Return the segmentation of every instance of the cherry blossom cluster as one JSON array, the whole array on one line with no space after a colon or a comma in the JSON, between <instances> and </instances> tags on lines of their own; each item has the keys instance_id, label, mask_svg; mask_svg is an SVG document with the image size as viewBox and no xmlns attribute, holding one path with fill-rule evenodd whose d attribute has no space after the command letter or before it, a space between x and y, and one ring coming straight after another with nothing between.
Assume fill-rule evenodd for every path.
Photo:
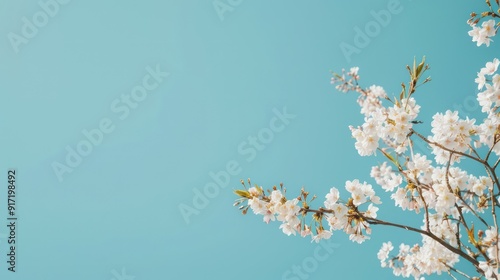
<instances>
[{"instance_id":1,"label":"cherry blossom cluster","mask_svg":"<svg viewBox=\"0 0 500 280\"><path fill-rule=\"evenodd\" d=\"M422 246L416 245L410 246L404 243L399 245L399 252L395 255L390 255L394 248L390 241L383 244L377 255L382 267L387 267L392 268L395 275L398 276L408 277L412 276L419 280L420 275L437 273L439 275L452 269L454 265L459 262L459 255L453 253L436 243L436 241L424 235L422 242ZM478 242L488 247L486 254L489 259L498 259L499 248L498 247L498 230L495 228L490 228L484 232L480 229ZM478 268L482 270L486 279L497 279L498 273L498 266L494 265L486 261L479 261ZM474 278L466 276L470 279ZM434 219L438 221L441 219Z\"/></svg>"},{"instance_id":2,"label":"cherry blossom cluster","mask_svg":"<svg viewBox=\"0 0 500 280\"><path fill-rule=\"evenodd\" d=\"M477 42L477 46L482 46L480 45L485 44L488 48L489 46L491 41L493 41L494 40L490 39L496 35L496 30L495 26L496 24L494 20L490 19L490 20L482 22L481 27L479 27L475 24L470 25L474 28L467 33L472 37L472 42Z\"/></svg>"},{"instance_id":3,"label":"cherry blossom cluster","mask_svg":"<svg viewBox=\"0 0 500 280\"><path fill-rule=\"evenodd\" d=\"M492 152L499 156L497 143L499 139L498 104L494 102L495 94L500 94L496 73L499 63L497 58L481 69L478 76L486 75L494 78L475 79L480 88L486 86L487 90L478 94L478 101L488 99L483 110L488 116L478 125L475 119L461 119L456 112L448 111L433 115L431 135L426 137L414 130L414 126L421 123L416 120L419 107L411 97L412 93L411 86L418 83L418 67L410 68L411 81L408 92L403 90L400 99L390 100L386 94L377 100L378 94L373 94L374 85L363 90L358 86L359 76L357 68L354 76L334 76L332 82L344 84L344 88L358 92L363 100L370 100L370 110L360 101L361 112L365 117L365 123L357 128L351 128L352 134L356 141L355 146L360 155L370 155L379 150L389 161L373 167L370 175L382 189L388 192L397 207L418 213L425 213L422 227L411 229L422 234L422 242L412 246L401 244L399 254L389 259L389 253L392 249L392 243L384 244L378 255L383 267L391 267L395 275L418 278L425 274L459 272L454 267L461 257L465 258L489 279L496 279L498 272L498 243L480 238L484 230L492 232L490 224L479 215L491 210L493 221L496 226L495 208L500 207L498 181L495 170L500 161L497 157L495 164L489 164ZM485 176L475 176L452 164L460 162L462 158L472 159L485 167ZM399 141L396 137L382 138L379 133L386 130L389 125L407 127ZM413 141L424 141L431 149L434 156L433 160L413 150ZM407 116L405 122L401 122L390 113L398 109ZM472 228L470 220L481 220L482 228ZM480 157L478 147L486 145L485 157ZM378 220L369 220L370 224L388 224ZM376 139L371 144L365 139ZM389 224L398 228L402 225ZM390 104L384 107L384 101ZM379 121L373 121L378 115ZM365 152L370 147L370 153Z\"/></svg>"},{"instance_id":4,"label":"cherry blossom cluster","mask_svg":"<svg viewBox=\"0 0 500 280\"><path fill-rule=\"evenodd\" d=\"M457 220L460 216L455 205L462 207L462 213L476 212L483 213L489 204L487 200L488 196L488 191L493 189L493 182L489 177L485 176L476 177L457 167L434 167L430 165L431 161L426 159L426 157L416 153L411 160L406 163L404 167L399 171L395 171L385 162L378 166L374 166L370 174L382 188L387 192L391 192L391 199L394 200L395 205L405 210L414 211L419 214L423 208L428 211L434 210L438 213L443 213L451 216Z\"/></svg>"},{"instance_id":5,"label":"cherry blossom cluster","mask_svg":"<svg viewBox=\"0 0 500 280\"><path fill-rule=\"evenodd\" d=\"M445 273L459 261L459 255L451 252L447 249L439 244L434 240L428 237L424 236L421 245L416 244L410 247L409 245L403 243L399 245L399 251L396 256L388 257L394 248L391 242L383 243L382 247L378 252L377 256L381 262L381 266L391 268L395 276L410 277L412 276L416 279L420 279L421 275L439 274Z\"/></svg>"},{"instance_id":6,"label":"cherry blossom cluster","mask_svg":"<svg viewBox=\"0 0 500 280\"><path fill-rule=\"evenodd\" d=\"M341 92L355 92L359 94L357 101L364 119L361 125L349 127L357 151L360 156L382 155L386 160L371 168L370 175L382 191L386 192L396 207L422 216L422 224L418 227L382 220L377 215L381 201L371 184L356 179L346 182L343 189L331 188L318 208L311 207L317 196L309 197L309 193L302 188L300 194L294 197L287 197L287 192L283 185L265 191L263 187L242 181L243 189L234 191L239 197L235 203L245 215L250 209L254 214L263 216L264 222L276 221L281 223L279 228L287 235L311 236L313 242L331 238L334 231L344 231L353 242L362 243L369 238L374 224L395 227L420 234L422 238L420 243L412 245L401 243L396 253L390 240L383 244L377 255L382 267L389 267L396 276L420 278L425 275L448 273L451 277L460 276L470 279L499 279L500 253L496 212L500 205L500 181L496 173L500 160L500 76L497 72L500 62L497 58L489 62L479 71L475 80L478 87L477 99L485 116L483 120L461 118L458 112L449 110L443 113L436 113L432 118L430 135L426 136L417 131L422 122L418 119L420 108L414 96L418 87L430 81L430 77L423 79L423 75L429 68L424 59L420 62L406 67L410 78L408 83L402 83L401 92L392 98L380 85L360 86L359 67L353 67L338 74L332 73L331 83ZM495 21L500 0L495 0L497 9L493 9L490 0L486 0L489 10L478 15L473 12L468 23L474 28L468 33L478 45L489 45L499 26ZM462 260L472 265L479 276L471 276L458 269L457 265ZM462 160L482 167L472 175L461 167ZM430 157L413 149L415 141L420 141L432 152Z\"/></svg>"},{"instance_id":7,"label":"cherry blossom cluster","mask_svg":"<svg viewBox=\"0 0 500 280\"><path fill-rule=\"evenodd\" d=\"M365 121L363 125L356 127L350 126L352 136L356 139L355 147L361 156L366 156L373 155L382 143L394 149L399 153L405 152L409 144L407 137L415 124L420 108L416 103L414 98L410 96L412 92L406 97L401 96L399 100L391 100L385 91L381 86L373 85L366 89L362 89L358 84L359 77L358 73L359 67L352 67L348 73L346 78L345 69L342 75L334 74L331 80L331 84L339 84L335 87L343 92L354 91L361 93L357 101L361 108L361 114L365 116ZM419 78L421 74L427 70L422 62L418 67L415 67L415 78ZM384 101L388 102L391 106L383 106ZM426 79L424 83L430 80Z\"/></svg>"},{"instance_id":8,"label":"cherry blossom cluster","mask_svg":"<svg viewBox=\"0 0 500 280\"><path fill-rule=\"evenodd\" d=\"M313 242L318 242L322 239L329 239L334 231L341 230L350 235L350 240L360 243L368 239L371 229L367 220L376 218L378 209L374 204L380 204L380 198L376 196L372 186L365 182L361 184L358 180L346 181L345 188L351 195L346 202L340 200L340 192L334 186L325 197L324 206L317 210L309 209L309 203L317 198L313 197L308 203L308 193L303 189L298 197L291 199L286 198L286 190L281 183L278 189L275 185L272 190L267 190L267 195L262 187L257 185L247 188L246 183L242 181L244 189L235 191L240 197L235 203L245 215L250 208L254 214L263 215L263 222L277 221L281 222L280 228L286 236L299 233L302 237L311 236ZM307 213L313 213L313 218L309 223L305 220ZM251 186L250 179L247 184Z\"/></svg>"},{"instance_id":9,"label":"cherry blossom cluster","mask_svg":"<svg viewBox=\"0 0 500 280\"><path fill-rule=\"evenodd\" d=\"M388 222L377 218L378 205L381 201L370 184L356 179L345 183L344 191L333 187L326 195L322 206L317 209L310 208L316 196L308 200L308 193L303 189L297 197L287 198L285 189L282 184L267 191L262 187L243 182L244 189L235 191L239 198L235 204L245 213L249 210L263 217L264 222L279 221L279 228L287 235L311 236L313 241L330 238L334 231L342 231L349 235L350 240L359 243L369 239L373 225L383 225L397 227L422 234L422 243L411 246L401 243L399 253L393 256L391 243L384 243L378 255L382 266L391 268L396 275L418 279L424 275L456 272L464 274L455 267L460 259L465 259L474 265L479 272L495 280L498 272L498 243L496 238L491 237L497 224L493 227L480 216L499 206L498 180L494 171L498 162L493 166L479 156L479 146L488 147L487 156L495 151L498 132L486 129L488 123L497 123L496 104L492 101L486 108L487 117L478 125L474 119L461 119L456 112L448 111L433 115L431 135L426 137L414 130L421 122L417 120L420 107L413 96L418 86L427 82L428 78L420 82L422 76L429 67L423 61L408 68L411 82L402 85L402 90L398 97L390 98L382 87L375 85L363 88L359 85L359 68L355 67L333 76L332 83L343 92L355 91L359 94L358 103L365 122L360 126L350 128L358 152L361 156L374 155L378 152L388 160L372 168L370 175L384 192L388 192L395 205L403 210L413 211L417 214L423 214L423 223L419 228ZM473 175L457 166L463 158L471 159L487 167L484 175ZM413 150L414 141L423 141L432 149L433 159ZM487 64L479 73L497 78L498 59ZM496 78L475 81L487 88L496 88ZM471 220L479 221L481 226L472 227ZM346 193L347 197L341 199L341 193ZM483 98L484 93L479 93L478 99ZM312 214L312 219L307 219L308 214Z\"/></svg>"},{"instance_id":10,"label":"cherry blossom cluster","mask_svg":"<svg viewBox=\"0 0 500 280\"><path fill-rule=\"evenodd\" d=\"M494 19L485 20L483 19L490 18L500 18L500 16L498 13L500 5L499 0L495 0L496 8L493 7L490 0L485 0L489 10L476 14L475 12L471 13L470 18L467 23L473 28L467 33L472 37L472 41L477 43L477 46L480 46L484 44L488 47L493 40L492 39L496 34L498 27L500 23L496 23ZM478 23L482 21L481 25L479 28Z\"/></svg>"}]
</instances>

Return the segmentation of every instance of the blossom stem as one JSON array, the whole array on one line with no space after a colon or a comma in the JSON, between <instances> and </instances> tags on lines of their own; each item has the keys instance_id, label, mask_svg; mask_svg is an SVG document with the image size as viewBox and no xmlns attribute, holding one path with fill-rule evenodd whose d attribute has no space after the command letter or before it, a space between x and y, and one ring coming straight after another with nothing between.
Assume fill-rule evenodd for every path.
<instances>
[{"instance_id":1,"label":"blossom stem","mask_svg":"<svg viewBox=\"0 0 500 280\"><path fill-rule=\"evenodd\" d=\"M419 133L412 129L411 130L412 134L416 135L428 144L436 146L448 152L457 154L471 159L482 164L492 176L494 181L495 181L496 187L500 189L500 183L494 169L490 166L488 162L480 158L477 158L468 154L447 148L440 144L429 140Z\"/></svg>"},{"instance_id":2,"label":"blossom stem","mask_svg":"<svg viewBox=\"0 0 500 280\"><path fill-rule=\"evenodd\" d=\"M479 264L479 262L461 250L452 246L441 239L431 232L423 230L409 226L398 224L377 219L373 218L369 218L364 216L358 212L361 218L370 224L375 225L384 225L396 227L419 233L427 236L431 238L449 250L461 256L471 263L477 267ZM333 211L331 210L321 208L317 210L313 209L308 209L302 208L303 213L311 212L320 214L327 213L333 213Z\"/></svg>"},{"instance_id":3,"label":"blossom stem","mask_svg":"<svg viewBox=\"0 0 500 280\"><path fill-rule=\"evenodd\" d=\"M500 157L495 163L493 167L493 169L496 169L498 165L500 162Z\"/></svg>"},{"instance_id":4,"label":"blossom stem","mask_svg":"<svg viewBox=\"0 0 500 280\"><path fill-rule=\"evenodd\" d=\"M408 226L393 223L373 218L362 217L370 224L375 225L384 225L396 227L419 233L427 236L431 238L449 250L459 255L477 267L479 264L479 262L464 252L452 246L432 233L432 232L425 231L420 229Z\"/></svg>"},{"instance_id":5,"label":"blossom stem","mask_svg":"<svg viewBox=\"0 0 500 280\"><path fill-rule=\"evenodd\" d=\"M465 273L443 262L444 265L450 269L450 270L455 272L469 279L472 279L472 277L471 277Z\"/></svg>"}]
</instances>

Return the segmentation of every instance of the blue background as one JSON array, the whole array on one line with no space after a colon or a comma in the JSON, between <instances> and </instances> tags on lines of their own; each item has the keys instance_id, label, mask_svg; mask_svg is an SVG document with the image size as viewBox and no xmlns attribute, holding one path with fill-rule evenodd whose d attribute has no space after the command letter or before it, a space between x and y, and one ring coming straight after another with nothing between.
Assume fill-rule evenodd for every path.
<instances>
[{"instance_id":1,"label":"blue background","mask_svg":"<svg viewBox=\"0 0 500 280\"><path fill-rule=\"evenodd\" d=\"M371 166L383 161L383 157L360 158L347 126L362 124L355 94L339 94L330 83L330 72L359 65L362 86L381 85L391 94L399 93L401 82L407 81L406 65L425 55L431 67L432 82L419 89L416 97L421 106L422 131L427 133L433 113L462 105L461 116L480 116L480 108L472 101L477 91L474 80L480 68L497 56L498 45L476 47L466 32L471 29L466 23L470 13L484 11L483 1L400 1L401 13L392 15L390 22L371 38L369 44L348 59L338 46L343 42L354 46L355 26L362 28L375 19L370 12L386 9L389 1L284 1L232 1L232 8L219 16L212 1L177 0L173 1L72 1L59 7L59 11L16 53L8 37L8 33L22 34L23 17L30 19L41 9L37 1L14 1L0 0L0 137L0 169L5 175L10 167L17 170L18 241L16 274L8 272L6 262L6 174L0 189L0 279L116 279L123 272L138 279L282 279L285 272L314 254L317 245L308 238L287 237L278 229L279 223L263 224L261 216L243 215L232 205L240 179L251 178L253 182L268 188L283 182L291 194L298 194L302 186L319 196L318 206L331 186L343 189L345 181L357 178L374 183L369 174ZM308 275L309 279L393 279L392 270L381 268L376 255L382 243L391 239L396 248L401 241L411 244L420 240L420 236L397 229L374 227L371 240L361 245L350 242L343 232L334 232L335 250ZM75 147L84 137L81 130L97 129L102 118L110 118L115 127L71 173L65 173L61 182L52 168L54 162L65 164L66 146ZM157 67L171 74L123 120L109 108L113 101L142 83L147 67ZM208 173L222 171L232 159L242 168L207 206L185 219L178 208L183 204L193 207L195 192L214 180ZM282 110L297 116L250 160L237 147L268 126L278 110ZM409 212L394 211L393 202L376 186L383 200L379 218L419 225L421 218Z\"/></svg>"}]
</instances>

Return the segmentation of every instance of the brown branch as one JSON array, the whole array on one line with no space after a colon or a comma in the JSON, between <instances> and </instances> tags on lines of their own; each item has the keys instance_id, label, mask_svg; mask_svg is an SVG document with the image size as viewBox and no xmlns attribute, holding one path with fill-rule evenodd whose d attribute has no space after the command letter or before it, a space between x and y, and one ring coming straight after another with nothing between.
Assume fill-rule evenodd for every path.
<instances>
[{"instance_id":1,"label":"brown branch","mask_svg":"<svg viewBox=\"0 0 500 280\"><path fill-rule=\"evenodd\" d=\"M376 219L363 217L369 224L378 225L384 225L391 226L404 229L422 234L427 236L431 238L449 250L459 255L464 258L475 266L477 267L479 264L479 262L464 252L452 246L441 239L431 232L429 232L416 228L408 226L397 224Z\"/></svg>"},{"instance_id":2,"label":"brown branch","mask_svg":"<svg viewBox=\"0 0 500 280\"><path fill-rule=\"evenodd\" d=\"M364 217L360 212L356 213L367 222L373 225L384 225L391 226L404 229L422 234L427 236L431 238L449 250L459 255L464 258L478 268L479 262L470 256L464 252L452 246L431 232L430 231L426 231L416 228L410 226L402 225L377 219L373 218ZM321 208L317 210L312 209L308 209L302 208L301 212L305 213L310 212L321 214L326 213L333 213L333 210L330 210Z\"/></svg>"},{"instance_id":3,"label":"brown branch","mask_svg":"<svg viewBox=\"0 0 500 280\"><path fill-rule=\"evenodd\" d=\"M471 159L477 162L482 164L493 177L494 180L497 187L498 188L500 189L500 183L494 169L490 166L488 162L480 158L477 158L468 154L447 148L440 144L429 140L419 133L412 129L411 130L412 134L416 135L428 144L436 146L450 153L454 153Z\"/></svg>"}]
</instances>

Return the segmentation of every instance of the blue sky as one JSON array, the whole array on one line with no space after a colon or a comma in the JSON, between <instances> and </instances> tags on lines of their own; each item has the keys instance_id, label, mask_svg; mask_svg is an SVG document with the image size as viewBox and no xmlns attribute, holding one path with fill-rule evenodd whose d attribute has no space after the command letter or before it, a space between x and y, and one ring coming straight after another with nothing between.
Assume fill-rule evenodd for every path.
<instances>
[{"instance_id":1,"label":"blue sky","mask_svg":"<svg viewBox=\"0 0 500 280\"><path fill-rule=\"evenodd\" d=\"M326 1L298 1L190 0L106 2L98 1L0 1L0 88L1 170L6 174L10 167L17 171L17 273L8 272L5 261L7 245L5 225L0 232L0 279L122 279L126 274L141 279L282 279L296 265L316 261L317 266L306 274L307 279L393 279L392 272L381 268L375 255L383 241L415 243L420 237L394 229L375 227L371 240L362 245L352 244L342 232L335 233L331 243L319 245L298 237L287 237L278 229L279 223L265 225L257 215L242 216L232 205L240 179L248 179L267 188L283 182L290 193L299 193L302 186L321 197L333 186L343 188L345 181L357 178L373 183L368 173L383 157L359 158L347 126L362 123L355 95L338 93L330 84L330 72L359 65L363 86L381 85L391 94L398 93L402 81L407 81L405 66L425 54L433 81L420 89L416 97L421 106L422 131L427 132L434 112L462 107L461 116L480 116L480 108L473 102L476 72L498 54L498 45L478 48L467 34L469 13L483 9L483 1ZM380 191L383 201L379 216L418 224L421 218L409 213L394 211L392 201ZM0 189L0 225L6 223L6 185ZM357 29L372 32L364 44L356 44ZM211 198L196 200L202 190L209 189ZM375 14L390 14L390 19L377 23ZM187 216L181 213L182 204L196 210ZM349 55L340 47L348 45L357 49ZM328 253L324 260L318 260L314 252ZM223 182L217 182L211 174L218 174ZM265 142L252 143L261 135Z\"/></svg>"}]
</instances>

